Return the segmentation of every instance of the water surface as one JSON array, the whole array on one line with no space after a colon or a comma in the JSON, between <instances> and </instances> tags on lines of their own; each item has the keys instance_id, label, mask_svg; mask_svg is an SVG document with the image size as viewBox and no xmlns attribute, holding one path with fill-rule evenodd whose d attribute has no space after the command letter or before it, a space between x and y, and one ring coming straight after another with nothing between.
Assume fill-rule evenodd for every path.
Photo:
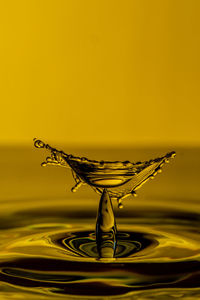
<instances>
[{"instance_id":1,"label":"water surface","mask_svg":"<svg viewBox=\"0 0 200 300\"><path fill-rule=\"evenodd\" d=\"M177 158L153 181L146 184L138 193L138 197L124 200L124 209L119 210L113 202L117 223L118 232L117 237L118 242L115 257L108 260L98 259L95 238L95 225L99 196L87 187L83 187L78 193L72 194L70 190L73 181L68 170L52 167L44 169L40 167L41 155L37 150L27 149L9 149L3 148L1 152L1 163L3 171L0 178L1 183L0 240L0 295L2 299L62 299L170 299L200 299L200 236L199 229L200 222L199 177L198 173L200 164L199 149L177 149ZM130 160L147 160L163 154L172 149L125 149L119 150L69 149L75 154L95 159Z\"/></svg>"}]
</instances>

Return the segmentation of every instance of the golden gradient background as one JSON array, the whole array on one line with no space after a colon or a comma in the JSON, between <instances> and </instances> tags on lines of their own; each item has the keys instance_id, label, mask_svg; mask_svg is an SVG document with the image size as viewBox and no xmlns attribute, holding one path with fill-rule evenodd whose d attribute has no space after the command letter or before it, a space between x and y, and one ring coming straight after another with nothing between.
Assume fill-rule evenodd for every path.
<instances>
[{"instance_id":1,"label":"golden gradient background","mask_svg":"<svg viewBox=\"0 0 200 300\"><path fill-rule=\"evenodd\" d=\"M83 146L118 145L122 146L133 145L200 145L199 125L200 39L200 0L123 0L31 0L12 0L0 2L0 69L1 127L0 144L31 144L34 136L49 142L59 142Z\"/></svg>"},{"instance_id":2,"label":"golden gradient background","mask_svg":"<svg viewBox=\"0 0 200 300\"><path fill-rule=\"evenodd\" d=\"M200 248L198 238L200 214L200 132L200 0L1 0L0 5L0 92L1 106L0 129L0 248L0 299L40 299L62 296L62 290L76 298L76 290L81 293L88 284L88 293L95 291L96 287L103 290L102 279L107 287L111 286L108 297L122 299L124 291L135 290L134 300L142 292L155 299L157 295L163 298L166 291L171 298L186 296L193 298L198 289L198 252ZM32 142L35 137L66 153L97 160L124 161L145 161L163 156L168 152L175 150L178 156L163 167L163 171L137 191L138 198L125 198L123 210L117 210L117 200L113 203L118 229L123 233L132 231L136 238L129 251L143 250L131 258L121 262L115 270L111 262L106 268L95 270L94 257L88 269L85 261L79 275L79 268L74 262L78 253L74 247L72 258L64 257L65 263L70 265L68 269L59 268L66 244L64 234L62 241L60 233L70 230L72 238L80 230L82 238L70 244L85 251L80 242L89 228L95 232L95 220L100 196L89 186L83 186L75 193L70 192L75 183L70 169L53 167L42 168L40 164L51 154L43 149L35 149ZM56 257L61 261L55 269ZM48 267L48 258L52 261L53 265ZM126 246L122 236L122 249ZM164 273L157 272L159 265ZM177 269L172 276L173 265ZM159 251L161 259L157 258ZM155 272L150 270L155 267Z\"/></svg>"}]
</instances>

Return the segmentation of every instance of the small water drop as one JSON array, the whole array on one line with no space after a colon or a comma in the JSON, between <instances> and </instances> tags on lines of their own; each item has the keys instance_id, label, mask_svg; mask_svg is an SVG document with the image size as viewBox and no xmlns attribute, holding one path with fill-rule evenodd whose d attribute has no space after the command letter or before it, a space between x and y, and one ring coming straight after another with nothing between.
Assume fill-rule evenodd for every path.
<instances>
[{"instance_id":1,"label":"small water drop","mask_svg":"<svg viewBox=\"0 0 200 300\"><path fill-rule=\"evenodd\" d=\"M37 140L35 137L34 142L34 146L37 148L45 148L45 143L40 140Z\"/></svg>"},{"instance_id":2,"label":"small water drop","mask_svg":"<svg viewBox=\"0 0 200 300\"><path fill-rule=\"evenodd\" d=\"M121 203L119 203L118 206L119 209L122 209L123 208L123 204Z\"/></svg>"},{"instance_id":3,"label":"small water drop","mask_svg":"<svg viewBox=\"0 0 200 300\"><path fill-rule=\"evenodd\" d=\"M137 195L135 191L133 191L135 190L131 191L131 195L134 197L137 197Z\"/></svg>"},{"instance_id":4,"label":"small water drop","mask_svg":"<svg viewBox=\"0 0 200 300\"><path fill-rule=\"evenodd\" d=\"M81 157L81 161L87 161L87 158L85 157Z\"/></svg>"}]
</instances>

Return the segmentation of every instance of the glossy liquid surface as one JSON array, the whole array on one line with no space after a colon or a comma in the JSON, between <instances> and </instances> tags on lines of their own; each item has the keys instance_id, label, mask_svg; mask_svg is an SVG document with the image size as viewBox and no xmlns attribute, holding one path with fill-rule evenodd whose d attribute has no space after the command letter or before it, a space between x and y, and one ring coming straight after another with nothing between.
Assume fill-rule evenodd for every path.
<instances>
[{"instance_id":1,"label":"glossy liquid surface","mask_svg":"<svg viewBox=\"0 0 200 300\"><path fill-rule=\"evenodd\" d=\"M119 210L114 202L114 210L117 221L117 245L114 258L99 259L96 243L95 230L95 225L99 196L85 186L78 194L70 194L71 181L68 170L56 168L43 169L36 165L41 161L41 155L36 151L21 149L15 150L3 149L1 157L4 174L1 178L2 186L0 220L0 299L92 299L157 299L199 299L200 291L200 235L199 231L200 219L200 208L198 178L198 171L200 166L198 149L189 150L181 149L177 151L176 161L151 183L147 184L138 194L138 198L131 198L124 201L124 210ZM97 157L103 155L117 158L134 156L138 159L153 157L156 150L145 150L91 151L90 155ZM82 150L87 155L90 150Z\"/></svg>"}]
</instances>

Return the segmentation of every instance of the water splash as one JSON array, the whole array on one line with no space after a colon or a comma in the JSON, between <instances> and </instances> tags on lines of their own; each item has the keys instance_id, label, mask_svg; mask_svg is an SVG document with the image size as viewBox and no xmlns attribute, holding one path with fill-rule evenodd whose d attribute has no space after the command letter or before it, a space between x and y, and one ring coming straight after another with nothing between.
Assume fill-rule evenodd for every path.
<instances>
[{"instance_id":1,"label":"water splash","mask_svg":"<svg viewBox=\"0 0 200 300\"><path fill-rule=\"evenodd\" d=\"M70 167L76 183L72 190L74 192L83 184L87 184L93 188L96 192L101 194L101 195L96 226L96 240L98 253L100 258L113 258L116 250L116 225L111 198L117 199L119 208L123 207L121 200L131 195L135 196L136 195L135 191L143 185L147 181L154 178L157 173L161 171L162 164L169 162L169 159L175 156L175 152L171 152L162 157L147 161L134 163L127 161L122 162L118 161L102 161L90 160L84 157L81 158L70 155L51 147L50 145L46 144L40 140L34 139L34 144L36 148L45 148L51 152L51 156L46 158L46 161L42 163L42 166L51 165L55 165L67 167Z\"/></svg>"},{"instance_id":2,"label":"water splash","mask_svg":"<svg viewBox=\"0 0 200 300\"><path fill-rule=\"evenodd\" d=\"M72 155L56 149L38 139L34 139L34 146L37 148L44 148L50 151L51 156L46 158L46 161L42 163L42 166L55 165L65 167L70 167L75 181L75 185L72 189L72 192L76 192L81 185L86 184L92 187L97 193L102 194L105 187L107 190L111 198L117 200L119 209L123 207L122 200L130 196L136 196L136 191L145 183L150 179L154 179L157 174L161 172L164 164L169 162L169 159L175 157L176 153L173 151L161 157L147 161L134 163L129 161L102 161L90 160L84 157L76 157Z\"/></svg>"}]
</instances>

